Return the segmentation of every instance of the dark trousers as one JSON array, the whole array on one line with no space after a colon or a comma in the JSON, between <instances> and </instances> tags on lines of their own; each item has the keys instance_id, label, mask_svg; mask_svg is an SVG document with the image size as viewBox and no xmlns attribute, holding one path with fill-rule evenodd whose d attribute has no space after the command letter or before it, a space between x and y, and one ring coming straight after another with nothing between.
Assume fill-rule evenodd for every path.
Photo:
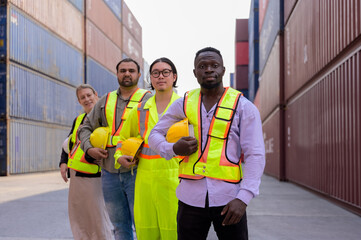
<instances>
[{"instance_id":1,"label":"dark trousers","mask_svg":"<svg viewBox=\"0 0 361 240\"><path fill-rule=\"evenodd\" d=\"M179 201L178 205L177 224L178 240L206 240L211 224L213 222L214 229L217 235L219 240L248 240L248 233L246 212L241 219L239 223L232 225L222 226L225 215L221 216L221 212L224 206L218 207L208 207L208 203L205 208L194 207Z\"/></svg>"}]
</instances>

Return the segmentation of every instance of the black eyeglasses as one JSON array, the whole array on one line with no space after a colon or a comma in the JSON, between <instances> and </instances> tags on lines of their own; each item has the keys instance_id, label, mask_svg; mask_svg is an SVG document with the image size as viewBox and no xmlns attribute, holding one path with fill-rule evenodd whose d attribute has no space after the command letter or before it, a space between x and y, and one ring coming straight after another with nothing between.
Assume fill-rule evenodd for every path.
<instances>
[{"instance_id":1,"label":"black eyeglasses","mask_svg":"<svg viewBox=\"0 0 361 240\"><path fill-rule=\"evenodd\" d=\"M154 78L158 78L162 72L163 77L168 77L172 71L173 70L165 69L161 71L157 70L152 71L151 74Z\"/></svg>"}]
</instances>

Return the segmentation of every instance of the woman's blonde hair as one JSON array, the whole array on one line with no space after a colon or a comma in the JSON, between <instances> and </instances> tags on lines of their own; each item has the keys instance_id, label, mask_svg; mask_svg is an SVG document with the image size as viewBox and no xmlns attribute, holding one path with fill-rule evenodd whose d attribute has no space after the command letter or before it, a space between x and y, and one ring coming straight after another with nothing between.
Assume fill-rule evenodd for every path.
<instances>
[{"instance_id":1,"label":"woman's blonde hair","mask_svg":"<svg viewBox=\"0 0 361 240\"><path fill-rule=\"evenodd\" d=\"M80 84L76 89L76 95L79 100L78 93L81 89L87 89L87 88L91 89L94 94L96 94L96 92L94 88L89 84Z\"/></svg>"}]
</instances>

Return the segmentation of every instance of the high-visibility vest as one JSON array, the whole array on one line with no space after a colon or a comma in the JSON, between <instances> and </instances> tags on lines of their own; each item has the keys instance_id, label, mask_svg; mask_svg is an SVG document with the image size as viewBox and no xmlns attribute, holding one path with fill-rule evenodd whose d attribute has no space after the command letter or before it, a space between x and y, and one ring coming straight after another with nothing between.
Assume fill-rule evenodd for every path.
<instances>
[{"instance_id":1,"label":"high-visibility vest","mask_svg":"<svg viewBox=\"0 0 361 240\"><path fill-rule=\"evenodd\" d=\"M152 103L155 105L155 96L151 97L148 101L144 102L138 104L138 124L139 132L140 136L144 139L144 142L142 150L139 156L140 162L142 159L147 160L158 159L162 159L162 157L156 153L149 147L148 143L148 139L150 132L153 128L155 126L156 122L151 122L150 124L149 117L149 113L150 115L149 109L150 108L145 105ZM180 98L177 94L173 92L172 97L167 107L164 111L164 113L166 112L168 108L176 99ZM158 120L156 119L159 119L155 116L154 115L152 119Z\"/></svg>"},{"instance_id":2,"label":"high-visibility vest","mask_svg":"<svg viewBox=\"0 0 361 240\"><path fill-rule=\"evenodd\" d=\"M148 138L151 130L156 124L158 120L157 112L154 111L155 109L156 111L155 95L146 101L139 103L137 107L138 125L138 132L144 141L141 153L138 156L139 160L139 164L141 164L147 168L152 168L151 163L147 164L142 164L141 161L154 160L162 159L162 157L155 152L149 147L148 142ZM164 112L166 112L168 108L176 99L181 98L175 93L173 93L171 100ZM118 145L116 151L115 155L119 156L121 149L120 145ZM169 164L171 164L171 161L165 161L163 158L164 162L164 167L169 167ZM119 163L115 160L115 169L120 167ZM151 106L155 106L154 107L152 114L150 111ZM177 163L179 160L177 158ZM152 117L149 116L152 115Z\"/></svg>"},{"instance_id":3,"label":"high-visibility vest","mask_svg":"<svg viewBox=\"0 0 361 240\"><path fill-rule=\"evenodd\" d=\"M68 166L70 168L75 170L76 171L85 173L90 174L95 174L101 171L101 169L98 165L90 163L85 160L85 154L81 148L80 147L81 142L78 138L77 131L85 116L85 112L84 114L79 115L76 120L71 139L68 140L73 143L73 147L71 151L69 151Z\"/></svg>"},{"instance_id":4,"label":"high-visibility vest","mask_svg":"<svg viewBox=\"0 0 361 240\"><path fill-rule=\"evenodd\" d=\"M180 164L180 177L188 179L200 179L205 177L222 180L228 182L236 183L240 181L242 177L242 171L240 157L237 159L230 159L227 155L227 141L238 102L242 93L231 88L225 88L223 95L218 102L208 131L205 148L202 150L202 127L201 110L202 100L199 88L186 93L184 99L184 112L190 123L193 125L195 137L198 141L198 150L194 153L184 158Z\"/></svg>"},{"instance_id":5,"label":"high-visibility vest","mask_svg":"<svg viewBox=\"0 0 361 240\"><path fill-rule=\"evenodd\" d=\"M108 94L105 105L105 114L107 121L110 133L109 138L107 143L107 147L112 147L116 146L119 140L120 140L119 133L128 115L130 110L140 102L141 102L143 98L147 92L151 93L150 92L146 90L138 88L131 96L127 105L123 111L120 124L118 128L116 130L116 119L115 119L117 115L116 110L117 102L118 98L117 94L117 90L114 91L109 93Z\"/></svg>"}]
</instances>

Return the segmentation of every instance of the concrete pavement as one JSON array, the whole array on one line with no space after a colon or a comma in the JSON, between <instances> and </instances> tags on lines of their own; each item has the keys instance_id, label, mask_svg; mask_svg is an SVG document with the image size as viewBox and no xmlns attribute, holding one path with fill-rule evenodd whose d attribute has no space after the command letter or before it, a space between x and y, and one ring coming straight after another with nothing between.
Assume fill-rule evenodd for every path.
<instances>
[{"instance_id":1,"label":"concrete pavement","mask_svg":"<svg viewBox=\"0 0 361 240\"><path fill-rule=\"evenodd\" d=\"M361 239L361 217L349 212L318 196L290 183L280 182L270 176L262 176L261 195L253 200L247 210L248 217L249 239L256 240L334 240L338 239L356 240ZM59 240L72 239L67 213L67 203L68 185L62 181L59 172L48 172L42 173L16 175L5 177L0 177L0 240L42 240L46 239L53 240ZM212 229L209 234L208 240L218 239Z\"/></svg>"}]
</instances>

